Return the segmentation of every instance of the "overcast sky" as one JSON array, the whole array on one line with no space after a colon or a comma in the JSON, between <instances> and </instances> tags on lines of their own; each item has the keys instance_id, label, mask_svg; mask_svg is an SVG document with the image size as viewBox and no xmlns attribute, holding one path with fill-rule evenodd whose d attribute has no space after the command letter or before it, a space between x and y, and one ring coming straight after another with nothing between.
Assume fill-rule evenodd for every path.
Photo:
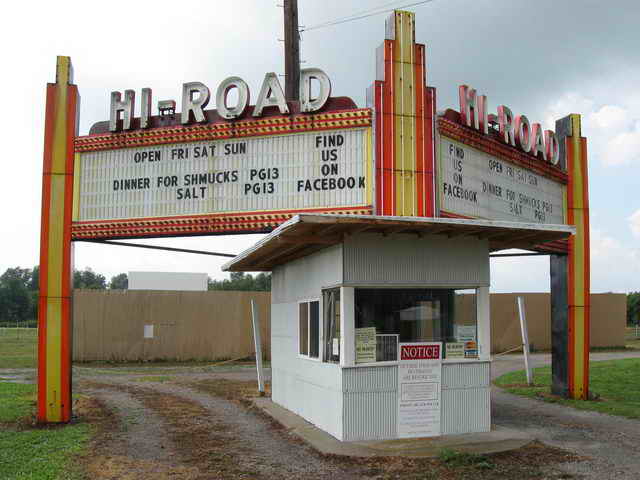
<instances>
[{"instance_id":1,"label":"overcast sky","mask_svg":"<svg viewBox=\"0 0 640 480\"><path fill-rule=\"evenodd\" d=\"M438 109L457 108L457 85L467 83L488 96L491 112L500 103L552 128L554 120L571 112L583 114L583 134L588 137L591 217L592 292L640 290L640 5L639 1L475 0L436 0L416 7L416 40L427 45L427 84L437 87ZM284 73L281 0L189 1L34 2L27 0L5 5L0 39L5 74L0 79L4 110L0 117L4 171L0 179L0 201L2 206L0 272L11 266L31 267L38 263L45 84L54 81L56 55L71 56L81 97L81 135L95 122L108 119L110 92L152 87L155 99L180 98L182 82L201 81L214 90L222 79L235 74L246 80L256 96L266 72ZM301 49L305 67L320 67L331 77L334 96L351 96L359 106L364 106L365 90L375 77L375 49L383 40L385 14L303 33ZM219 270L225 259L78 243L75 247L75 268L90 267L108 277L132 270L207 272L214 279L226 276ZM548 257L491 261L493 291L545 291L549 289ZM387 0L299 0L300 24L307 27L391 3ZM235 253L253 244L260 235L151 240L147 243Z\"/></svg>"}]
</instances>

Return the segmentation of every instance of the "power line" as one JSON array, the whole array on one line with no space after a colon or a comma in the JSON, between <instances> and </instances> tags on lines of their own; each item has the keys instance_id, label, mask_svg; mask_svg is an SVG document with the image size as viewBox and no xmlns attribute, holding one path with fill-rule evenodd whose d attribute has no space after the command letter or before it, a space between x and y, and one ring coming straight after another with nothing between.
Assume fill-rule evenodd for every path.
<instances>
[{"instance_id":1,"label":"power line","mask_svg":"<svg viewBox=\"0 0 640 480\"><path fill-rule=\"evenodd\" d=\"M392 5L404 2L407 0L394 0L392 1L374 8L370 8L355 12L350 15L336 19L324 22L313 27L314 28L318 27L318 25L322 25L334 22L334 21L352 18L378 11L389 7Z\"/></svg>"},{"instance_id":2,"label":"power line","mask_svg":"<svg viewBox=\"0 0 640 480\"><path fill-rule=\"evenodd\" d=\"M308 28L304 28L300 31L317 29L336 24L342 23L383 13L391 10L388 7L394 4L400 3L407 0L396 0L372 9L368 9L357 12L347 16L332 20L321 23ZM392 8L402 8L402 6L396 6Z\"/></svg>"},{"instance_id":3,"label":"power line","mask_svg":"<svg viewBox=\"0 0 640 480\"><path fill-rule=\"evenodd\" d=\"M398 0L394 1L371 10L361 12L337 19L301 29L300 31L304 32L341 24L370 17L372 16L390 12L396 9L413 7L432 2L435 0L424 0L402 5L398 5L392 8L387 8L388 6L398 2Z\"/></svg>"}]
</instances>

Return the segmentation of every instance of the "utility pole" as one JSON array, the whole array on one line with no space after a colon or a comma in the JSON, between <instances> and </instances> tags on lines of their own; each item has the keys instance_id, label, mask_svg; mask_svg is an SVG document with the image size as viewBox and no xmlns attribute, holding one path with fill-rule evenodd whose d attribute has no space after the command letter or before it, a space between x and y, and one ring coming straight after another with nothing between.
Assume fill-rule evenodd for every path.
<instances>
[{"instance_id":1,"label":"utility pole","mask_svg":"<svg viewBox=\"0 0 640 480\"><path fill-rule=\"evenodd\" d=\"M285 96L287 101L299 101L299 96L300 61L299 42L298 15L297 0L284 0L284 32L285 54Z\"/></svg>"}]
</instances>

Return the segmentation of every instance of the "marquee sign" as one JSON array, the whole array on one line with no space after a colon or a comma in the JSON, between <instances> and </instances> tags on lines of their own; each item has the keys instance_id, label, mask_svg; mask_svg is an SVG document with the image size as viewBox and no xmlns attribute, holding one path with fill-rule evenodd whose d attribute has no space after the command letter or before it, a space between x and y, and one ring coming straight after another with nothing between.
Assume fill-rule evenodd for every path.
<instances>
[{"instance_id":1,"label":"marquee sign","mask_svg":"<svg viewBox=\"0 0 640 480\"><path fill-rule=\"evenodd\" d=\"M436 185L439 215L445 217L480 218L494 220L549 224L564 224L568 222L567 201L567 186L569 179L566 169L566 160L556 133L551 130L543 131L539 123L531 124L525 115L513 115L510 109L502 104L498 108L498 114L489 114L486 95L478 96L474 90L463 84L459 87L460 99L460 112L448 110L438 118L438 135L437 142L438 172ZM553 242L541 248L550 251L565 252L567 247L566 242Z\"/></svg>"},{"instance_id":2,"label":"marquee sign","mask_svg":"<svg viewBox=\"0 0 640 480\"><path fill-rule=\"evenodd\" d=\"M363 206L367 205L367 129L357 128L274 136L252 137L202 142L180 143L112 150L86 152L79 155L79 189L78 222L221 213Z\"/></svg>"},{"instance_id":3,"label":"marquee sign","mask_svg":"<svg viewBox=\"0 0 640 480\"><path fill-rule=\"evenodd\" d=\"M70 419L71 243L76 240L269 232L299 212L431 217L460 217L575 225L578 233L567 242L535 246L540 250L568 255L557 259L556 267L570 295L567 318L567 299L560 293L554 310L559 326L553 331L573 333L564 347L573 363L569 370L559 372L574 399L588 397L589 251L589 228L586 139L581 135L580 116L573 114L557 122L555 133L500 104L495 115L488 112L487 97L464 85L459 88L460 110L436 114L436 88L427 86L426 47L415 42L414 14L396 11L387 19L385 40L377 51L376 78L367 93L368 108L359 108L348 98L331 96L330 78L318 68L301 70L298 102L286 102L277 74L266 73L254 106L247 83L237 76L220 81L214 95L203 82L183 83L180 113L174 99L157 101L158 115L151 115L152 90L142 89L137 111L135 91L111 92L109 119L92 125L89 135L77 136L79 95L69 57L58 57L56 82L47 86L42 193L39 332L38 419L44 422L64 422ZM421 386L409 386L407 403L430 393ZM217 109L204 110L214 96Z\"/></svg>"},{"instance_id":4,"label":"marquee sign","mask_svg":"<svg viewBox=\"0 0 640 480\"><path fill-rule=\"evenodd\" d=\"M563 184L527 169L442 135L439 144L441 180L439 184L440 205L443 210L463 216L498 220L553 224L565 224L564 209L564 188Z\"/></svg>"},{"instance_id":5,"label":"marquee sign","mask_svg":"<svg viewBox=\"0 0 640 480\"><path fill-rule=\"evenodd\" d=\"M357 108L347 98L327 98L324 111L304 114L294 110L282 115L277 105L261 114L261 118L253 118L254 107L247 107L244 117L232 122L221 118L218 111L204 111L206 122L196 125L181 125L179 115L151 117L153 128L111 133L108 128L113 122L95 124L90 135L75 139L76 169L74 192L74 218L72 233L74 239L89 239L268 231L298 212L371 213L372 204L371 111Z\"/></svg>"}]
</instances>

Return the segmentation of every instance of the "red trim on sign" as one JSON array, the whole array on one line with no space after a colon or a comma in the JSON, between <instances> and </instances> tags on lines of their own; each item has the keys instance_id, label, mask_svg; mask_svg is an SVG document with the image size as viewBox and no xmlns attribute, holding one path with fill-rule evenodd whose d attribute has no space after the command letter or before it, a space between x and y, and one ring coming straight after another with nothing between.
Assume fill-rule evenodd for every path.
<instances>
[{"instance_id":1,"label":"red trim on sign","mask_svg":"<svg viewBox=\"0 0 640 480\"><path fill-rule=\"evenodd\" d=\"M61 382L60 388L61 394L61 417L62 422L67 422L71 420L71 412L72 408L71 401L72 397L71 372L71 315L72 315L70 306L71 302L71 298L67 297L61 299L61 311L62 315L61 322L61 362L60 366L61 370L61 374L60 378Z\"/></svg>"},{"instance_id":2,"label":"red trim on sign","mask_svg":"<svg viewBox=\"0 0 640 480\"><path fill-rule=\"evenodd\" d=\"M67 103L66 107L67 111L66 126L67 135L66 142L66 150L65 173L69 174L73 174L74 168L74 148L75 136L77 132L77 108L78 90L75 85L64 86L67 88Z\"/></svg>"},{"instance_id":3,"label":"red trim on sign","mask_svg":"<svg viewBox=\"0 0 640 480\"><path fill-rule=\"evenodd\" d=\"M431 217L435 216L435 212L436 194L437 188L435 184L436 173L435 136L436 100L436 89L432 87L427 87L426 95L427 111L427 118L425 122L426 127L425 138L425 149L428 155L426 161L428 175L425 176L425 183L426 201L427 207L425 212L427 217Z\"/></svg>"},{"instance_id":4,"label":"red trim on sign","mask_svg":"<svg viewBox=\"0 0 640 480\"><path fill-rule=\"evenodd\" d=\"M370 126L371 122L371 109L355 109L323 112L313 115L302 115L291 117L275 117L253 121L227 122L199 125L183 126L179 125L148 130L137 130L128 132L109 134L97 134L75 138L75 150L80 152L105 150L177 143L220 140L234 138L256 137L289 134L310 131L321 131L339 128L358 128Z\"/></svg>"},{"instance_id":5,"label":"red trim on sign","mask_svg":"<svg viewBox=\"0 0 640 480\"><path fill-rule=\"evenodd\" d=\"M588 163L587 142L587 138L581 138L581 164L583 183L583 248L584 288L583 292L584 296L583 302L584 306L584 347L583 352L584 386L583 399L589 399L589 376L590 364L589 360L590 340L590 279L590 219L588 189Z\"/></svg>"},{"instance_id":6,"label":"red trim on sign","mask_svg":"<svg viewBox=\"0 0 640 480\"><path fill-rule=\"evenodd\" d=\"M190 235L201 235L215 233L230 233L245 232L265 233L265 229L271 229L299 213L315 213L372 214L371 206L345 207L291 210L224 214L225 213L206 215L132 219L99 221L91 222L77 222L73 224L72 236L74 240L119 238L148 237Z\"/></svg>"},{"instance_id":7,"label":"red trim on sign","mask_svg":"<svg viewBox=\"0 0 640 480\"><path fill-rule=\"evenodd\" d=\"M62 277L59 281L61 282L61 296L70 298L73 290L72 283L72 271L71 273L72 257L71 253L72 229L73 201L73 187L74 181L72 173L65 175L64 214L63 222L62 267Z\"/></svg>"},{"instance_id":8,"label":"red trim on sign","mask_svg":"<svg viewBox=\"0 0 640 480\"><path fill-rule=\"evenodd\" d=\"M568 174L547 162L542 161L511 146L505 144L499 140L483 134L469 127L456 123L448 118L440 117L438 120L438 129L441 135L445 135L489 154L510 162L527 169L552 180L567 184L568 182Z\"/></svg>"},{"instance_id":9,"label":"red trim on sign","mask_svg":"<svg viewBox=\"0 0 640 480\"><path fill-rule=\"evenodd\" d=\"M461 215L454 213L449 212L442 210L441 209L439 217L443 218L464 219L476 219L476 217L473 217Z\"/></svg>"},{"instance_id":10,"label":"red trim on sign","mask_svg":"<svg viewBox=\"0 0 640 480\"><path fill-rule=\"evenodd\" d=\"M384 86L383 82L377 81L373 85L375 116L375 162L374 166L375 176L375 212L377 216L382 214L384 186L383 181L383 159L384 127L382 106L383 104L383 94Z\"/></svg>"},{"instance_id":11,"label":"red trim on sign","mask_svg":"<svg viewBox=\"0 0 640 480\"><path fill-rule=\"evenodd\" d=\"M43 173L47 174L51 173L52 163L52 150L56 109L56 84L47 84L46 93L45 122L44 143L43 166Z\"/></svg>"},{"instance_id":12,"label":"red trim on sign","mask_svg":"<svg viewBox=\"0 0 640 480\"><path fill-rule=\"evenodd\" d=\"M39 285L39 296L48 296L48 264L49 242L49 224L51 193L51 174L44 174L42 181L41 223L40 248L40 262Z\"/></svg>"},{"instance_id":13,"label":"red trim on sign","mask_svg":"<svg viewBox=\"0 0 640 480\"><path fill-rule=\"evenodd\" d=\"M46 422L47 418L46 411L46 404L47 406L46 395L47 369L46 354L47 322L47 297L40 296L38 302L38 353L37 392L37 418L38 422Z\"/></svg>"},{"instance_id":14,"label":"red trim on sign","mask_svg":"<svg viewBox=\"0 0 640 480\"><path fill-rule=\"evenodd\" d=\"M416 169L417 173L415 176L417 216L426 216L426 197L425 184L426 156L425 147L426 143L425 134L426 101L425 88L425 76L423 60L424 56L424 46L415 44L414 47L414 57L416 61L414 72L415 97L415 108L416 130L415 140L416 148Z\"/></svg>"},{"instance_id":15,"label":"red trim on sign","mask_svg":"<svg viewBox=\"0 0 640 480\"><path fill-rule=\"evenodd\" d=\"M395 41L391 40L384 40L384 72L385 79L383 83L383 154L382 168L383 194L382 215L395 215L395 185L393 172L395 169L395 147L394 102L394 66L393 62L394 48Z\"/></svg>"}]
</instances>

